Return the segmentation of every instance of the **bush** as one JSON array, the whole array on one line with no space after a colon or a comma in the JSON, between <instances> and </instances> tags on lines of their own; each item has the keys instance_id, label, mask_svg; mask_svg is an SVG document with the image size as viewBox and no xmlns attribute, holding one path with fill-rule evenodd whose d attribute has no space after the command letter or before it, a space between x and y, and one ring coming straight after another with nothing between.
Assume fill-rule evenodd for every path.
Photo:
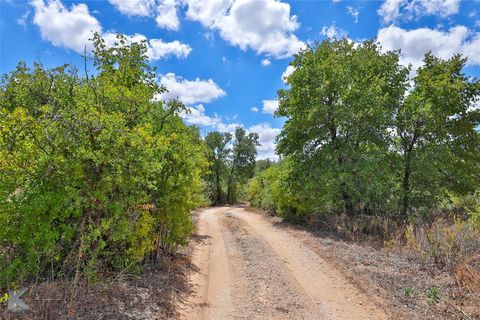
<instances>
[{"instance_id":1,"label":"bush","mask_svg":"<svg viewBox=\"0 0 480 320\"><path fill-rule=\"evenodd\" d=\"M411 223L405 230L406 247L420 254L425 263L430 262L434 263L437 267L444 268L453 271L465 263L480 252L480 229L469 221L456 219L452 222L442 218L437 220L431 225L425 225L416 227Z\"/></svg>"},{"instance_id":2,"label":"bush","mask_svg":"<svg viewBox=\"0 0 480 320\"><path fill-rule=\"evenodd\" d=\"M174 100L166 104L153 98L165 89L157 85L154 72L147 64L146 48L144 44L128 44L126 39L119 35L117 44L109 48L97 34L94 39L94 54L95 76L79 77L75 68L66 66L48 70L38 63L31 70L21 62L15 71L4 77L0 92L0 237L0 287L9 287L31 279L74 274L76 281L82 273L93 277L100 271L140 267L147 257L156 257L163 252L173 253L178 245L185 245L193 229L189 211L199 203L202 188L201 177L206 166L205 151L197 129L185 125L179 116L184 110L184 106Z\"/></svg>"}]
</instances>

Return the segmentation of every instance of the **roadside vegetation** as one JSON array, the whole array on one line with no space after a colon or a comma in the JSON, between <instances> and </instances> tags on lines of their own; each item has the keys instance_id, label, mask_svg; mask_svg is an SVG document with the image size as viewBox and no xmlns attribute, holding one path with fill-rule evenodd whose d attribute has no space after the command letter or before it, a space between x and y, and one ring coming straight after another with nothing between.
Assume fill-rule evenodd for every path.
<instances>
[{"instance_id":1,"label":"roadside vegetation","mask_svg":"<svg viewBox=\"0 0 480 320\"><path fill-rule=\"evenodd\" d=\"M68 65L47 69L38 61L31 67L19 62L17 69L3 77L0 93L0 287L5 290L56 279L71 279L70 294L75 295L80 280L97 281L107 275L118 272L140 272L150 265L156 265L162 255L175 253L178 248L187 244L194 229L190 212L194 208L207 203L203 195L203 177L208 167L207 150L196 128L185 125L179 115L187 109L179 102L174 100L165 103L155 98L166 89L157 84L154 70L148 64L145 45L141 43L128 44L125 37L118 35L116 45L108 47L98 33L93 40L93 74L87 74L87 66L91 61L85 57L85 72Z\"/></svg>"},{"instance_id":2,"label":"roadside vegetation","mask_svg":"<svg viewBox=\"0 0 480 320\"><path fill-rule=\"evenodd\" d=\"M480 110L480 81L466 76L463 71L468 60L459 54L445 61L427 53L421 67L415 71L399 64L399 52L384 52L373 42L354 44L346 40L329 42L325 41L296 55L291 64L295 70L286 80L287 88L279 91L279 107L276 116L285 118L286 122L278 140L279 162L258 170L248 187L248 198L251 206L263 209L288 221L308 225L312 231L324 230L351 240L369 240L383 245L387 251L399 249L412 255L425 266L431 265L450 274L455 275L459 285L469 292L480 288ZM435 287L428 291L429 300L435 302L440 295ZM413 289L405 287L405 295L413 296Z\"/></svg>"},{"instance_id":3,"label":"roadside vegetation","mask_svg":"<svg viewBox=\"0 0 480 320\"><path fill-rule=\"evenodd\" d=\"M234 134L213 132L202 138L197 127L186 125L180 116L189 110L178 100L162 101L157 97L167 90L158 84L155 69L149 66L146 43L131 43L120 33L114 46L108 46L97 33L92 40L94 48L92 54L86 54L84 71L68 65L47 69L39 61L30 66L21 61L15 70L3 76L0 89L0 281L1 305L6 305L9 290L29 287L28 296L41 296L41 300L25 297L42 318L75 317L87 318L91 316L85 304L108 291L124 292L107 299L114 306L133 295L123 287L156 281L153 285L147 285L148 295L157 296L152 306L160 309L144 316L175 316L174 304L178 294L189 292L185 276L190 261L184 250L195 230L191 209L213 204L234 203L244 195L245 183L253 176L258 136L239 127ZM115 309L99 305L114 317L129 317ZM146 313L152 307L144 300ZM0 312L0 318L8 317Z\"/></svg>"}]
</instances>

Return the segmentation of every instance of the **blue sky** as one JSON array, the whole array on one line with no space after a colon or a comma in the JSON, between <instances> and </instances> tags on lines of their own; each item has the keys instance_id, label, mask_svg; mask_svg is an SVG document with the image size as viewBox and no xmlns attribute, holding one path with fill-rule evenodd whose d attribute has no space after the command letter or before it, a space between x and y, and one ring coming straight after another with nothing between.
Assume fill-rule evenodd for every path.
<instances>
[{"instance_id":1,"label":"blue sky","mask_svg":"<svg viewBox=\"0 0 480 320\"><path fill-rule=\"evenodd\" d=\"M20 60L30 63L38 59L48 67L69 63L82 66L81 54L93 30L101 32L108 41L112 41L114 34L119 31L134 41L144 39L148 41L151 64L157 67L158 80L171 91L162 98L178 97L192 109L184 118L187 123L197 125L205 132L211 130L232 131L237 124L260 134L259 157L274 157L274 138L280 131L283 121L272 116L276 106L276 91L284 86L282 79L293 54L308 44L328 38L348 37L356 42L376 38L385 49L402 49L401 63L418 67L425 52L430 51L445 59L458 52L470 57L466 71L469 75L480 77L480 1L442 0L322 1L236 0L101 0L92 1L40 0L25 1L14 0L0 0L0 70L2 74L11 71Z\"/></svg>"}]
</instances>

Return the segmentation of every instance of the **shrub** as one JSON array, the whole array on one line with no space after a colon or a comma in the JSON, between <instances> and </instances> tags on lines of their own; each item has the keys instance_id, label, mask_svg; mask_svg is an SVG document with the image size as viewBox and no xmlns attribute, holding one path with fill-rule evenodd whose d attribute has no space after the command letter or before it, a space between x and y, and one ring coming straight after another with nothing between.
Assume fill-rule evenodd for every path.
<instances>
[{"instance_id":1,"label":"shrub","mask_svg":"<svg viewBox=\"0 0 480 320\"><path fill-rule=\"evenodd\" d=\"M80 78L75 68L66 66L48 70L38 63L31 70L22 63L11 74L4 77L0 92L0 287L14 286L23 281L61 275L75 275L75 281L82 273L94 278L99 271L139 267L149 257L155 257L164 252L173 253L178 246L186 243L193 229L190 219L190 210L197 205L202 190L201 177L206 164L204 145L196 128L186 126L178 115L185 107L176 101L165 103L154 100L155 96L165 90L156 83L154 70L148 67L145 44L128 44L124 36L118 36L117 43L108 49L104 41L96 34L94 41L94 54L95 76Z\"/></svg>"}]
</instances>

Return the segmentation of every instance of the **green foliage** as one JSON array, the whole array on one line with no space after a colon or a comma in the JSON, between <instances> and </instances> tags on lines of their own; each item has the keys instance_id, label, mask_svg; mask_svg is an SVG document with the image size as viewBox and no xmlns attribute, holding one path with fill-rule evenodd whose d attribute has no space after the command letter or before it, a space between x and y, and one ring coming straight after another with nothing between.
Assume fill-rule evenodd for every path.
<instances>
[{"instance_id":1,"label":"green foliage","mask_svg":"<svg viewBox=\"0 0 480 320\"><path fill-rule=\"evenodd\" d=\"M440 302L440 291L438 288L434 287L433 287L426 290L427 297L427 301L432 304L436 304Z\"/></svg>"},{"instance_id":2,"label":"green foliage","mask_svg":"<svg viewBox=\"0 0 480 320\"><path fill-rule=\"evenodd\" d=\"M209 193L209 197L212 203L217 204L225 203L226 199L222 189L222 183L223 183L228 170L227 165L227 160L230 154L230 149L228 145L231 141L232 137L230 133L222 133L214 131L207 134L205 138L205 142L207 146L210 163L210 174L206 177L210 187Z\"/></svg>"},{"instance_id":3,"label":"green foliage","mask_svg":"<svg viewBox=\"0 0 480 320\"><path fill-rule=\"evenodd\" d=\"M237 127L235 131L235 139L233 145L231 155L232 153L231 159L230 170L227 182L227 203L234 204L238 200L237 195L241 185L246 183L249 178L253 177L255 166L255 159L257 154L256 147L259 145L258 140L258 135L255 133L249 133L247 136L245 129Z\"/></svg>"},{"instance_id":4,"label":"green foliage","mask_svg":"<svg viewBox=\"0 0 480 320\"><path fill-rule=\"evenodd\" d=\"M418 293L416 289L411 287L407 287L406 289L405 287L404 293L407 298L414 298L418 296Z\"/></svg>"},{"instance_id":5,"label":"green foliage","mask_svg":"<svg viewBox=\"0 0 480 320\"><path fill-rule=\"evenodd\" d=\"M94 276L98 271L122 269L164 252L173 253L178 245L185 245L193 229L189 211L198 204L203 187L201 178L207 165L206 151L196 128L186 126L178 115L185 108L178 101L163 103L153 98L166 90L156 83L154 70L147 64L146 45L139 43L127 44L127 40L119 34L117 44L108 48L98 34L93 38L95 75L79 77L76 68L65 66L47 70L37 62L31 70L21 62L13 73L4 76L0 92L0 240L0 287L11 286L36 276L83 274Z\"/></svg>"},{"instance_id":6,"label":"green foliage","mask_svg":"<svg viewBox=\"0 0 480 320\"><path fill-rule=\"evenodd\" d=\"M258 135L254 133L247 134L244 128L237 127L235 131L234 139L232 144L232 135L229 133L222 133L214 131L207 134L205 140L208 150L210 162L210 173L207 177L209 188L209 197L214 204L220 204L227 203L232 204L236 203L243 190L243 187L246 183L248 179L252 177L255 171L255 160L257 153L256 148L258 145Z\"/></svg>"},{"instance_id":7,"label":"green foliage","mask_svg":"<svg viewBox=\"0 0 480 320\"><path fill-rule=\"evenodd\" d=\"M266 170L262 171L249 181L248 188L248 200L252 206L261 208L267 211L274 212L288 221L295 222L300 222L304 220L309 210L309 205L304 201L309 197L302 193L302 189L296 185L292 185L290 178L293 168L294 162L286 160L275 164L271 166Z\"/></svg>"},{"instance_id":8,"label":"green foliage","mask_svg":"<svg viewBox=\"0 0 480 320\"><path fill-rule=\"evenodd\" d=\"M278 147L279 153L292 159L295 164L293 175L296 179L300 179L306 193L313 198L306 201L313 204L313 209L331 211L346 211L350 213L365 211L382 212L395 204L391 200L390 191L394 186L395 180L392 174L394 165L389 149L392 139L391 129L393 125L392 115L403 97L407 82L408 70L399 66L397 52L381 53L380 48L373 43L369 42L356 46L346 40L330 42L324 41L316 47L303 51L296 56L292 64L296 69L288 79L289 88L279 91L279 108L276 115L288 118L280 135Z\"/></svg>"},{"instance_id":9,"label":"green foliage","mask_svg":"<svg viewBox=\"0 0 480 320\"><path fill-rule=\"evenodd\" d=\"M384 52L374 41L355 44L345 40L320 43L297 54L291 64L296 69L287 79L288 87L279 91L279 108L275 115L286 118L284 127L278 139L277 151L282 158L281 162L265 170L259 170L250 183L249 198L252 205L272 210L294 220L305 220L310 214L332 213L355 215L388 215L406 222L412 215L429 214L445 208L456 199L470 197L480 186L480 110L474 107L480 98L480 81L465 76L462 71L467 60L457 55L445 61L426 54L423 66L417 72L412 82L409 78L410 70L400 65L398 52ZM470 209L465 206L456 207L471 214L472 221L478 220L477 205ZM281 190L276 198L275 188Z\"/></svg>"},{"instance_id":10,"label":"green foliage","mask_svg":"<svg viewBox=\"0 0 480 320\"><path fill-rule=\"evenodd\" d=\"M464 195L474 192L478 186L480 167L480 136L477 128L480 122L480 110L472 110L473 105L480 95L480 82L465 76L462 71L467 60L457 55L448 60L442 60L426 54L424 64L417 72L411 92L399 106L396 117L396 128L398 136L395 142L395 148L400 156L400 175L402 183L402 195L401 212L404 217L411 211L411 207L421 210L435 207L448 192Z\"/></svg>"}]
</instances>

